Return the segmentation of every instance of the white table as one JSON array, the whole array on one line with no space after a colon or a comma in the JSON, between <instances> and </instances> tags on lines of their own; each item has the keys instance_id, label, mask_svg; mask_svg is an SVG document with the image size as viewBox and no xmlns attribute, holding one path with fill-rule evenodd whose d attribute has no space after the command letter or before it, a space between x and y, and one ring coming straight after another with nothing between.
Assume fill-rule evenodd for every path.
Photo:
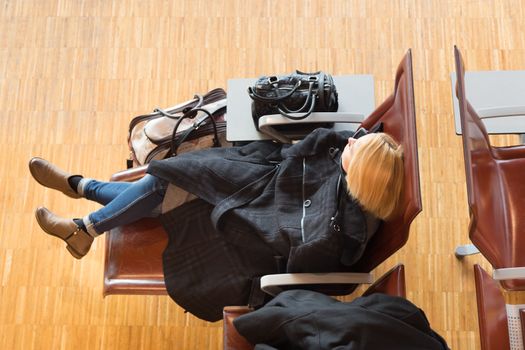
<instances>
[{"instance_id":1,"label":"white table","mask_svg":"<svg viewBox=\"0 0 525 350\"><path fill-rule=\"evenodd\" d=\"M338 112L330 113L333 116L332 121L341 121L343 120L353 122L352 124L338 122L334 126L335 130L348 129L355 130L362 120L375 109L374 84L373 75L345 75L343 76L334 76L334 82L337 88L339 105ZM227 141L247 141L269 139L275 138L267 134L260 132L255 128L251 114L251 105L252 101L247 92L247 88L252 85L258 79L254 78L248 78L244 79L234 79L228 80L227 125ZM281 123L283 120L289 123L294 122L279 115L266 116L265 121L269 127L267 131L271 133L271 125ZM312 122L321 117L326 117L326 113L311 113L313 114L304 120Z\"/></svg>"},{"instance_id":2,"label":"white table","mask_svg":"<svg viewBox=\"0 0 525 350\"><path fill-rule=\"evenodd\" d=\"M466 97L481 118L489 134L525 134L525 71L470 71L465 73L465 83ZM456 95L456 74L454 71L451 75L452 96L453 98L455 125L455 130L458 135L461 134L461 125L459 113L459 104Z\"/></svg>"}]
</instances>

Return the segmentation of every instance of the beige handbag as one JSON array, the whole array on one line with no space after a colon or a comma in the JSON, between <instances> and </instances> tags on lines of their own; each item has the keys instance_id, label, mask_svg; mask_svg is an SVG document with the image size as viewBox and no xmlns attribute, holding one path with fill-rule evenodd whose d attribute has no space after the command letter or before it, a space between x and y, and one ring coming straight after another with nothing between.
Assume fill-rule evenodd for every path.
<instances>
[{"instance_id":1,"label":"beige handbag","mask_svg":"<svg viewBox=\"0 0 525 350\"><path fill-rule=\"evenodd\" d=\"M219 88L210 91L204 95L196 95L193 99L166 109L155 109L153 113L134 117L130 123L128 141L130 152L130 159L128 159L128 168L146 164L155 159L163 159L187 151L220 146L225 137L226 123L225 115L226 111L226 92Z\"/></svg>"}]
</instances>

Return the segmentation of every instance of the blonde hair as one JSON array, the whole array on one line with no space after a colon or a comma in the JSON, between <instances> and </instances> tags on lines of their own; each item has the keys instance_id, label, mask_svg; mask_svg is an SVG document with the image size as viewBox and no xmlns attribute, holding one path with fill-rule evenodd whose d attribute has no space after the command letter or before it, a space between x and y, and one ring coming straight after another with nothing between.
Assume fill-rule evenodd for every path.
<instances>
[{"instance_id":1,"label":"blonde hair","mask_svg":"<svg viewBox=\"0 0 525 350\"><path fill-rule=\"evenodd\" d=\"M363 136L353 153L352 157L349 162L346 176L347 186L349 194L357 200L365 210L379 218L384 220L389 218L395 212L402 191L404 175L403 156L403 151L401 146L390 136L384 133L376 133Z\"/></svg>"}]
</instances>

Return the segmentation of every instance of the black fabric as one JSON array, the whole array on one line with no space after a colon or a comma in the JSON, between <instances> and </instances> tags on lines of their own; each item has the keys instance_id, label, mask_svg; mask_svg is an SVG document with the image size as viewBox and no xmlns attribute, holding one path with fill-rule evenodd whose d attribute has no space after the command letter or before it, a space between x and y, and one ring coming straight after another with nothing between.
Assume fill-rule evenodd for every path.
<instances>
[{"instance_id":1,"label":"black fabric","mask_svg":"<svg viewBox=\"0 0 525 350\"><path fill-rule=\"evenodd\" d=\"M253 277L277 272L273 249L256 235L245 235L247 223L235 217L225 221L225 235L214 230L210 217L213 206L200 199L196 199L174 210L174 215L164 215L160 218L163 225L168 228L169 241L163 256L164 277L168 294L179 305L199 318L209 321L216 321L222 318L222 308L227 305L250 305L259 306L265 303L264 296L252 292ZM201 214L199 220L194 220L195 213Z\"/></svg>"},{"instance_id":2,"label":"black fabric","mask_svg":"<svg viewBox=\"0 0 525 350\"><path fill-rule=\"evenodd\" d=\"M151 162L147 172L166 180L201 198L162 215L162 222L170 238L164 257L165 278L168 292L175 301L197 316L210 321L221 318L223 305L246 305L252 279L268 273L278 273L284 265L287 272L319 272L348 270L348 265L360 257L369 238L365 214L356 201L346 195L338 199L337 190L341 185L339 162L340 152L328 152L332 148L343 149L350 133L339 133L325 129L318 129L296 145L282 145L267 141L253 142L241 147L214 149L183 154L173 158Z\"/></svg>"},{"instance_id":3,"label":"black fabric","mask_svg":"<svg viewBox=\"0 0 525 350\"><path fill-rule=\"evenodd\" d=\"M310 291L298 290L290 290L282 293L258 310L241 316L234 320L234 325L241 335L256 345L255 349L316 349L379 350L383 349L396 350L424 349L433 350L444 350L448 348L444 339L432 330L424 312L406 299L382 294L375 294L365 297L361 297L351 302L342 302L322 294Z\"/></svg>"}]
</instances>

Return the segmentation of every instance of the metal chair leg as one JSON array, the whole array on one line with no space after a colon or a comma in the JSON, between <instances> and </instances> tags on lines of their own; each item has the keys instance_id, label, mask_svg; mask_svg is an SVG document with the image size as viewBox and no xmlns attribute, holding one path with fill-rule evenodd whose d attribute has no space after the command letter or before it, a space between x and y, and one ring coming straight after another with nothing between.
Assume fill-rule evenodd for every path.
<instances>
[{"instance_id":1,"label":"metal chair leg","mask_svg":"<svg viewBox=\"0 0 525 350\"><path fill-rule=\"evenodd\" d=\"M456 258L461 259L466 256L475 254L479 253L479 250L472 244L465 244L467 245L462 245L457 247L455 251L455 254Z\"/></svg>"}]
</instances>

